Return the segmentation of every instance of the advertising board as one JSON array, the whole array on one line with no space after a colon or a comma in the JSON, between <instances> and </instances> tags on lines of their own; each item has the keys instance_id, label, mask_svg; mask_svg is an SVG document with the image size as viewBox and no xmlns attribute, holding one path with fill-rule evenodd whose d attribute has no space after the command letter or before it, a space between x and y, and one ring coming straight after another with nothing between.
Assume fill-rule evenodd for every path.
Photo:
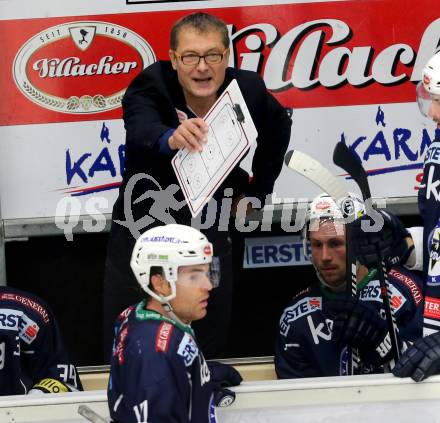
<instances>
[{"instance_id":1,"label":"advertising board","mask_svg":"<svg viewBox=\"0 0 440 423\"><path fill-rule=\"evenodd\" d=\"M286 108L292 109L292 134L290 147L307 152L343 179L343 172L332 164L332 151L336 142L343 140L358 154L368 172L373 195L379 197L410 197L416 195L423 163L423 154L435 135L434 125L421 116L415 102L415 85L420 79L422 67L440 46L440 20L431 0L401 0L397 6L395 0L333 1L220 1L148 2L110 0L104 6L82 1L75 2L36 0L28 7L21 1L4 0L0 6L0 39L3 62L0 84L3 99L0 103L0 185L2 219L14 219L63 215L66 210L58 205L63 198L78 198L77 213L109 213L116 197L124 161L124 131L120 101L127 86L137 73L154 61L168 59L169 31L175 20L194 10L205 10L218 16L227 23L231 38L230 65L260 73L269 89ZM314 196L319 190L299 176L284 168L275 185L274 202L287 203ZM250 156L242 164L249 169Z\"/></svg>"}]
</instances>

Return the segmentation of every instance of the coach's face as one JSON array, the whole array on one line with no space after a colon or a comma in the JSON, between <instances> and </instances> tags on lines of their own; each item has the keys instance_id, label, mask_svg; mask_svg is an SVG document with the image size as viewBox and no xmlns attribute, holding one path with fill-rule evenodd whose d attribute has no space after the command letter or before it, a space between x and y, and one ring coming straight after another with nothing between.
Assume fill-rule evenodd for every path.
<instances>
[{"instance_id":1,"label":"coach's face","mask_svg":"<svg viewBox=\"0 0 440 423\"><path fill-rule=\"evenodd\" d=\"M217 92L224 81L229 58L229 50L223 43L221 33L214 29L212 31L200 32L191 27L183 27L178 34L178 42L176 50L171 50L169 52L173 67L177 72L179 81L183 89L186 101L189 106L198 107L204 109L209 108L215 101L217 97ZM197 56L205 56L201 59Z\"/></svg>"}]
</instances>

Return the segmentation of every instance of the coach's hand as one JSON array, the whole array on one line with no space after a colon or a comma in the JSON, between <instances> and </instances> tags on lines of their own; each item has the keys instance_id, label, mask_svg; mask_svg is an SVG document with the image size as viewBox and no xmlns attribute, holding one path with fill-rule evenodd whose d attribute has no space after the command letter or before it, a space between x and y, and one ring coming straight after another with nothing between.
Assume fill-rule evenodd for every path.
<instances>
[{"instance_id":1,"label":"coach's hand","mask_svg":"<svg viewBox=\"0 0 440 423\"><path fill-rule=\"evenodd\" d=\"M169 147L173 150L177 149L186 148L192 152L200 152L203 150L203 146L207 143L208 126L204 120L200 118L192 118L181 121L182 122L173 133L168 140Z\"/></svg>"}]
</instances>

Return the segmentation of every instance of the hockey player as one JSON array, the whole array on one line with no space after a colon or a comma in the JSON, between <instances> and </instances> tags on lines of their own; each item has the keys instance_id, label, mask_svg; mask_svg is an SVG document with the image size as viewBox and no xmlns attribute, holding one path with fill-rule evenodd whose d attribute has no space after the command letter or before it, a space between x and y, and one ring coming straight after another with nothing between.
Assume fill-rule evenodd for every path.
<instances>
[{"instance_id":1,"label":"hockey player","mask_svg":"<svg viewBox=\"0 0 440 423\"><path fill-rule=\"evenodd\" d=\"M392 358L387 324L385 320L380 287L376 275L376 269L359 266L357 271L358 287L358 298L353 298L346 294L346 252L345 229L341 213L332 198L324 193L312 200L309 208L308 219L304 228L304 251L311 250L310 259L316 270L318 280L307 289L296 296L281 316L275 356L275 368L279 378L294 378L344 375L348 374L351 347L357 349L361 360L354 373L384 372L382 366ZM399 340L411 341L420 336L423 300L420 280L403 268L393 267L389 273L392 302L400 332ZM354 198L357 216L363 213L363 206L361 201Z\"/></svg>"},{"instance_id":2,"label":"hockey player","mask_svg":"<svg viewBox=\"0 0 440 423\"><path fill-rule=\"evenodd\" d=\"M170 422L194 422L201 423L216 422L215 406L227 405L233 401L235 395L224 387L240 384L242 378L232 367L214 362L207 364L197 344L190 323L205 316L209 297L212 286L209 277L209 267L213 254L212 245L202 233L195 229L184 225L171 224L147 230L136 242L131 259L131 268L144 293L145 300L128 308L120 314L116 324L108 393L110 415L114 422Z\"/></svg>"},{"instance_id":3,"label":"hockey player","mask_svg":"<svg viewBox=\"0 0 440 423\"><path fill-rule=\"evenodd\" d=\"M440 302L440 191L438 187L440 178L440 52L437 52L427 63L423 70L422 79L417 87L417 100L421 113L436 123L435 138L427 150L424 162L422 185L418 195L419 205L419 210L424 222L423 237L423 250L424 256L423 267L426 278L425 293L425 301L423 325L423 333L425 337L420 339L403 354L393 371L396 376L403 377L411 377L416 381L421 381L429 376L440 372Z\"/></svg>"},{"instance_id":4,"label":"hockey player","mask_svg":"<svg viewBox=\"0 0 440 423\"><path fill-rule=\"evenodd\" d=\"M68 358L56 320L48 306L40 299L34 295L11 287L0 286L0 395L11 395L66 392L82 390L82 386L74 366Z\"/></svg>"}]
</instances>

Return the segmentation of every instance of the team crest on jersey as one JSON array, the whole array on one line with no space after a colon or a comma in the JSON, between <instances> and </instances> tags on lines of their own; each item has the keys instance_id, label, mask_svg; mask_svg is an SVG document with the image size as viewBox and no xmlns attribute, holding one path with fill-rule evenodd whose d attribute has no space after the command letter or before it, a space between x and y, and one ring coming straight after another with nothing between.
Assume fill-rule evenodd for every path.
<instances>
[{"instance_id":1,"label":"team crest on jersey","mask_svg":"<svg viewBox=\"0 0 440 423\"><path fill-rule=\"evenodd\" d=\"M174 327L173 325L167 322L162 322L158 330L156 337L156 351L159 352L167 352L169 347L169 345Z\"/></svg>"},{"instance_id":2,"label":"team crest on jersey","mask_svg":"<svg viewBox=\"0 0 440 423\"><path fill-rule=\"evenodd\" d=\"M191 366L194 360L198 355L199 351L196 343L192 336L187 333L185 333L179 345L178 352L177 350L178 355L182 356L184 360L185 366L187 367Z\"/></svg>"},{"instance_id":3,"label":"team crest on jersey","mask_svg":"<svg viewBox=\"0 0 440 423\"><path fill-rule=\"evenodd\" d=\"M429 262L428 271L427 286L440 286L440 228L438 223L432 234L432 238L430 243L429 256Z\"/></svg>"},{"instance_id":4,"label":"team crest on jersey","mask_svg":"<svg viewBox=\"0 0 440 423\"><path fill-rule=\"evenodd\" d=\"M291 323L298 319L315 311L322 309L322 297L306 297L289 307L286 308L280 320L280 332L283 336L287 335Z\"/></svg>"}]
</instances>

